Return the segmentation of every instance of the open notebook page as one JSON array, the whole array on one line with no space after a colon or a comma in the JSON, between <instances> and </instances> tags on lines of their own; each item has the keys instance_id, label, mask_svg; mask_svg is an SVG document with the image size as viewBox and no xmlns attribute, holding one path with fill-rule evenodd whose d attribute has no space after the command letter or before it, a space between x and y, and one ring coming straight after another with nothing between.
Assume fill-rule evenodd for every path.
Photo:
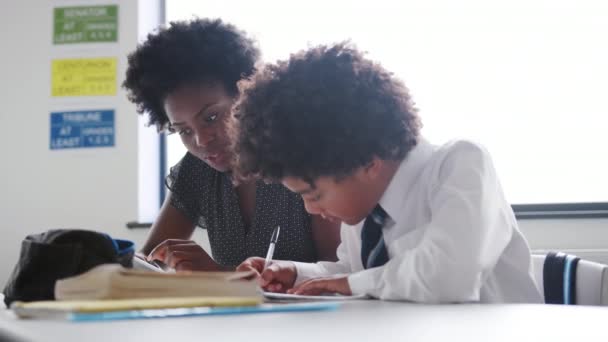
<instances>
[{"instance_id":1,"label":"open notebook page","mask_svg":"<svg viewBox=\"0 0 608 342\"><path fill-rule=\"evenodd\" d=\"M283 293L267 292L262 293L266 299L275 300L290 300L323 301L332 301L351 300L364 299L369 298L365 295L360 295L348 296L337 294L315 295L300 295Z\"/></svg>"}]
</instances>

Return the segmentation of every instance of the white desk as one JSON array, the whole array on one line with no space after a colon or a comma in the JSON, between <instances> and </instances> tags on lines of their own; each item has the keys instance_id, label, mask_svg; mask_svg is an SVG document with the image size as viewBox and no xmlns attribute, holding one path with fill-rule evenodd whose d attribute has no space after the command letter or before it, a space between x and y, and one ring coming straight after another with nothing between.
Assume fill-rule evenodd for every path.
<instances>
[{"instance_id":1,"label":"white desk","mask_svg":"<svg viewBox=\"0 0 608 342\"><path fill-rule=\"evenodd\" d=\"M161 341L165 342L216 341L311 342L321 340L340 342L371 341L459 341L508 342L531 341L537 342L546 341L608 341L608 309L599 307L539 305L451 305L437 306L375 301L346 302L338 311L322 312L279 313L121 321L86 323L73 323L65 321L20 320L7 311L0 312L0 332L22 337L24 341L122 341Z\"/></svg>"}]
</instances>

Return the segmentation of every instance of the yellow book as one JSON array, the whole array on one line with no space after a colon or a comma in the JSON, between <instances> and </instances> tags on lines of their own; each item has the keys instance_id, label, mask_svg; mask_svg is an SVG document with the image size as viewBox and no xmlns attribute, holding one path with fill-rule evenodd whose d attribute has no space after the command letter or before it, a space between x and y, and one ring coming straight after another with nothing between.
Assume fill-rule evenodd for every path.
<instances>
[{"instance_id":1,"label":"yellow book","mask_svg":"<svg viewBox=\"0 0 608 342\"><path fill-rule=\"evenodd\" d=\"M90 313L113 312L132 310L165 309L180 308L215 307L247 307L259 305L262 301L260 297L178 297L176 298L150 298L107 300L84 300L54 301L16 302L12 303L11 308L16 315L22 318L50 318L55 317L62 318L69 314L78 313Z\"/></svg>"},{"instance_id":2,"label":"yellow book","mask_svg":"<svg viewBox=\"0 0 608 342\"><path fill-rule=\"evenodd\" d=\"M234 297L261 300L261 294L256 281L249 272L198 272L162 273L128 269L116 264L104 264L96 267L80 275L57 281L55 285L55 299L60 300L124 299L146 298L209 297Z\"/></svg>"}]
</instances>

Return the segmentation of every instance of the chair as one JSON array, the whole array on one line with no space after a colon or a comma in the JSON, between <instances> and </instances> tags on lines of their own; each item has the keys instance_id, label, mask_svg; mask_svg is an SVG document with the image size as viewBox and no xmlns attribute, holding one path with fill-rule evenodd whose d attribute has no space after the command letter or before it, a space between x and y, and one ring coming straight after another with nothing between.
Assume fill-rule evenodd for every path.
<instances>
[{"instance_id":1,"label":"chair","mask_svg":"<svg viewBox=\"0 0 608 342\"><path fill-rule=\"evenodd\" d=\"M579 259L573 255L551 252L546 255L532 255L532 259L535 279L541 293L546 303L557 304L598 305L608 306L608 265L598 263L587 260Z\"/></svg>"}]
</instances>

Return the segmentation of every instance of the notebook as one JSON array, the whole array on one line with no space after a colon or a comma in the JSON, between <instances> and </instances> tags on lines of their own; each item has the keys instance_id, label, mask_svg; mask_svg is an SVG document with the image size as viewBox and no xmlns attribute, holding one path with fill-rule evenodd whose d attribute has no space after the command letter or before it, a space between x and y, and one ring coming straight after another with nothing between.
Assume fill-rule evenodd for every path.
<instances>
[{"instance_id":1,"label":"notebook","mask_svg":"<svg viewBox=\"0 0 608 342\"><path fill-rule=\"evenodd\" d=\"M337 294L313 295L300 295L283 293L267 292L262 292L265 298L271 301L341 301L350 300L365 299L370 298L366 295L358 295L348 296Z\"/></svg>"},{"instance_id":2,"label":"notebook","mask_svg":"<svg viewBox=\"0 0 608 342\"><path fill-rule=\"evenodd\" d=\"M298 312L321 311L334 311L340 307L340 303L334 302L319 302L315 303L279 304L262 304L257 306L235 307L202 307L156 310L145 310L125 311L98 313L75 313L68 316L69 320L80 322L132 319L167 318L178 317L201 316L230 315L239 314L273 313L280 312Z\"/></svg>"},{"instance_id":3,"label":"notebook","mask_svg":"<svg viewBox=\"0 0 608 342\"><path fill-rule=\"evenodd\" d=\"M73 321L89 321L135 319L162 318L193 316L226 315L283 312L329 311L339 308L339 303L335 302L302 303L294 304L261 304L257 302L233 298L212 297L202 298L191 297L187 298L120 300L70 301L46 301L23 303L25 302L14 302L10 307L18 317L25 318L54 319L67 319Z\"/></svg>"},{"instance_id":4,"label":"notebook","mask_svg":"<svg viewBox=\"0 0 608 342\"><path fill-rule=\"evenodd\" d=\"M162 269L162 268L155 264L146 260L142 259L137 256L134 256L132 260L133 262L133 269L137 270L152 271L162 273L166 272Z\"/></svg>"},{"instance_id":5,"label":"notebook","mask_svg":"<svg viewBox=\"0 0 608 342\"><path fill-rule=\"evenodd\" d=\"M192 272L164 273L127 269L117 264L105 264L96 267L78 276L63 279L56 282L55 287L55 298L59 300L123 299L144 298L199 297L232 297L260 299L261 295L256 282L253 278L251 272Z\"/></svg>"},{"instance_id":6,"label":"notebook","mask_svg":"<svg viewBox=\"0 0 608 342\"><path fill-rule=\"evenodd\" d=\"M144 259L136 254L132 259L133 263L133 269L140 270L144 270L157 272L162 273L166 272L171 273L175 273L175 270L167 265L157 260L147 261L149 260Z\"/></svg>"},{"instance_id":7,"label":"notebook","mask_svg":"<svg viewBox=\"0 0 608 342\"><path fill-rule=\"evenodd\" d=\"M56 301L13 302L10 307L16 315L22 318L68 318L70 314L79 313L87 313L118 312L138 310L151 310L200 307L240 307L255 306L261 303L261 297L177 297L173 298L151 298L129 299L107 300L78 300Z\"/></svg>"}]
</instances>

